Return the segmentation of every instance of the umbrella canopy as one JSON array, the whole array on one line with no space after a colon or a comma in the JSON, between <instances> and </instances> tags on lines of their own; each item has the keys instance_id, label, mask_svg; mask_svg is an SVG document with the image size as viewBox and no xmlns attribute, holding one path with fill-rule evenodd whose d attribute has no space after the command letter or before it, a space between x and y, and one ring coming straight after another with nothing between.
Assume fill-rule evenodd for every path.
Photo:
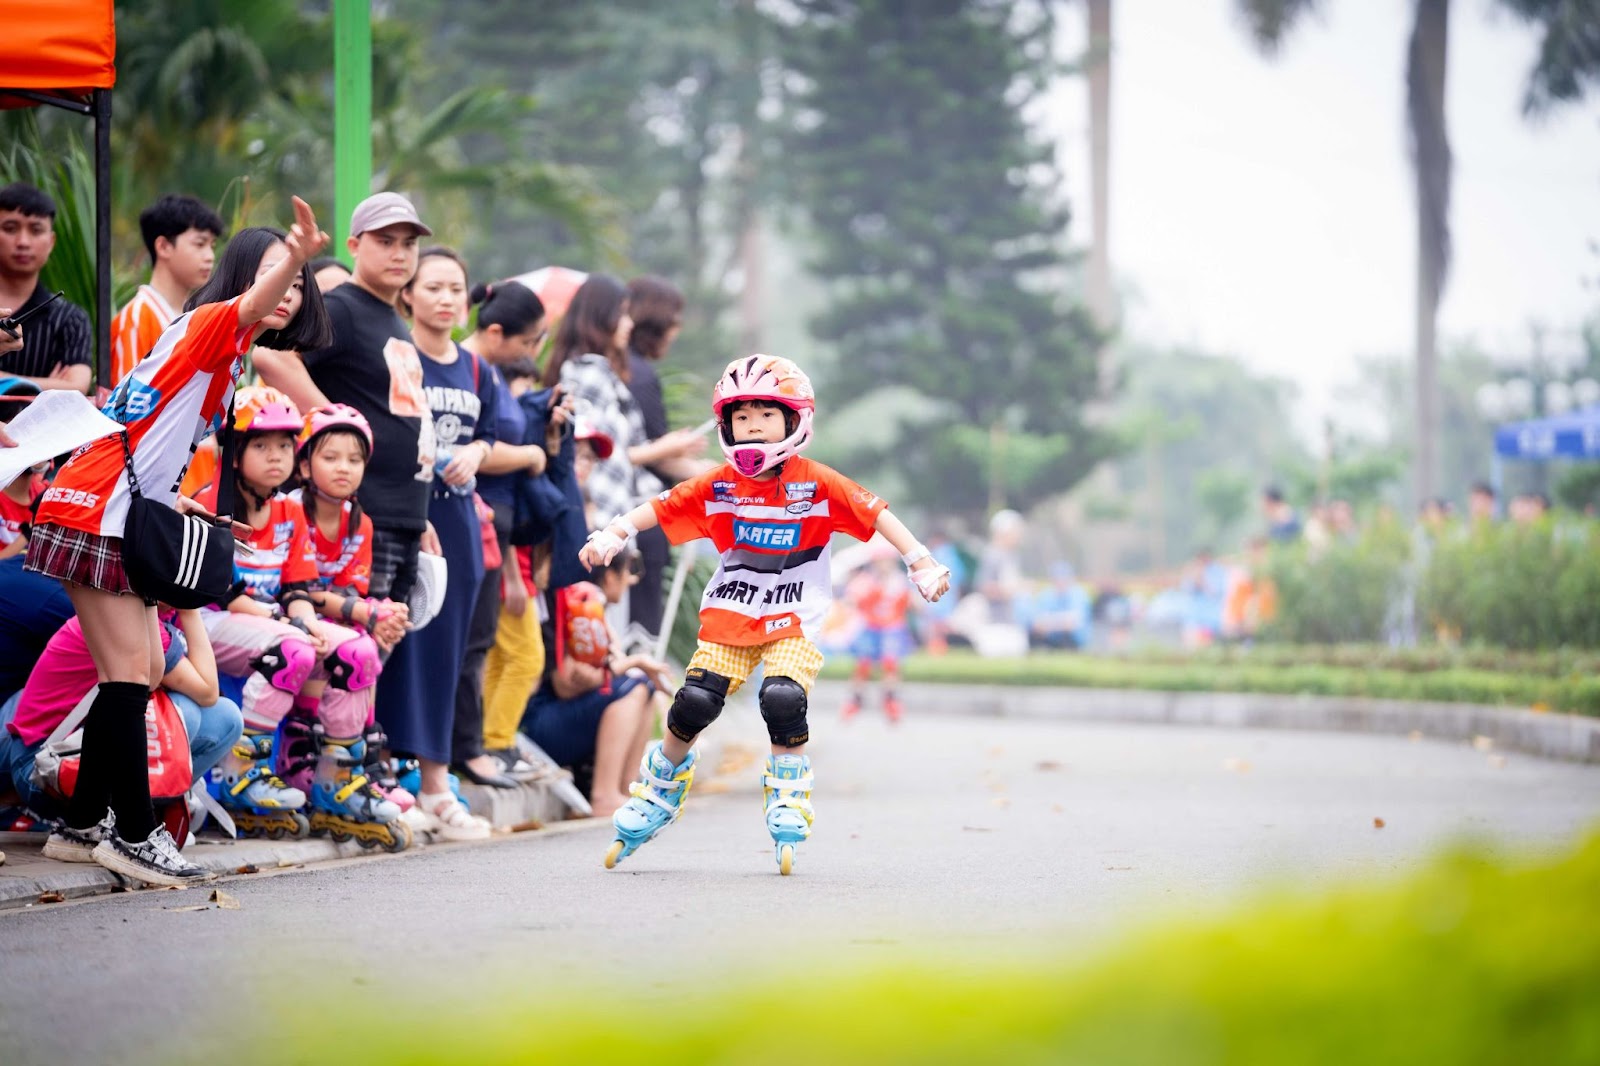
<instances>
[{"instance_id":1,"label":"umbrella canopy","mask_svg":"<svg viewBox=\"0 0 1600 1066\"><path fill-rule=\"evenodd\" d=\"M587 273L559 266L547 266L509 279L519 282L536 293L544 305L548 316L553 319L563 315L577 290L588 277Z\"/></svg>"},{"instance_id":2,"label":"umbrella canopy","mask_svg":"<svg viewBox=\"0 0 1600 1066\"><path fill-rule=\"evenodd\" d=\"M3 36L0 41L0 97L5 107L38 103L37 98L4 97L4 89L17 89L58 96L83 97L94 89L112 88L115 80L115 37L112 0L11 0L6 5Z\"/></svg>"},{"instance_id":3,"label":"umbrella canopy","mask_svg":"<svg viewBox=\"0 0 1600 1066\"><path fill-rule=\"evenodd\" d=\"M1600 404L1565 414L1504 425L1495 430L1495 453L1502 458L1527 461L1541 461L1553 459L1600 459Z\"/></svg>"}]
</instances>

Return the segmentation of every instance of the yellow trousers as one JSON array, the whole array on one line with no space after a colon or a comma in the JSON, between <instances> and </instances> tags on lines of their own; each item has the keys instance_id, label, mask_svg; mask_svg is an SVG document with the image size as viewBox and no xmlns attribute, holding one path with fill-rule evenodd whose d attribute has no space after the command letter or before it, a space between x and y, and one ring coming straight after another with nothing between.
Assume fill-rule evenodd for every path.
<instances>
[{"instance_id":1,"label":"yellow trousers","mask_svg":"<svg viewBox=\"0 0 1600 1066\"><path fill-rule=\"evenodd\" d=\"M530 601L520 618L502 606L494 644L487 653L484 676L484 699L483 738L485 750L498 750L511 747L528 702L541 677L545 661L545 650L535 602Z\"/></svg>"},{"instance_id":2,"label":"yellow trousers","mask_svg":"<svg viewBox=\"0 0 1600 1066\"><path fill-rule=\"evenodd\" d=\"M700 641L687 669L699 668L730 678L729 696L738 691L758 664L763 666L766 677L784 676L795 680L809 694L816 681L824 660L821 651L805 637L791 637L761 645L736 646Z\"/></svg>"}]
</instances>

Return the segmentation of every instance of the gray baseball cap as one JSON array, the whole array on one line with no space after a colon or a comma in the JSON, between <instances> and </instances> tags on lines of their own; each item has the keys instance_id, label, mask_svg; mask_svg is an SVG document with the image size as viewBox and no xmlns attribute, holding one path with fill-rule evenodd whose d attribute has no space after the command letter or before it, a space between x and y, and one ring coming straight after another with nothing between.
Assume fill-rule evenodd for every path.
<instances>
[{"instance_id":1,"label":"gray baseball cap","mask_svg":"<svg viewBox=\"0 0 1600 1066\"><path fill-rule=\"evenodd\" d=\"M369 197L358 204L352 213L350 229L350 236L358 236L365 232L398 224L410 224L421 236L431 236L434 232L422 223L413 204L403 195L393 192L382 192Z\"/></svg>"}]
</instances>

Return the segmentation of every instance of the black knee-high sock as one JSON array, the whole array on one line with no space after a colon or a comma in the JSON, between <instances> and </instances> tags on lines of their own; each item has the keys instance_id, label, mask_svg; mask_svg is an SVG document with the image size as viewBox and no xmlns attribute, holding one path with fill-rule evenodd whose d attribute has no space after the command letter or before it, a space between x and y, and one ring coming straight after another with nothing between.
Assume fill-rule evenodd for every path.
<instances>
[{"instance_id":1,"label":"black knee-high sock","mask_svg":"<svg viewBox=\"0 0 1600 1066\"><path fill-rule=\"evenodd\" d=\"M116 816L118 835L130 841L145 841L156 826L149 793L144 714L150 690L142 683L104 682L86 720L79 783L75 790L69 824L84 827L103 817L107 799ZM82 789L86 770L90 789ZM98 803L98 812L91 817L92 805Z\"/></svg>"}]
</instances>

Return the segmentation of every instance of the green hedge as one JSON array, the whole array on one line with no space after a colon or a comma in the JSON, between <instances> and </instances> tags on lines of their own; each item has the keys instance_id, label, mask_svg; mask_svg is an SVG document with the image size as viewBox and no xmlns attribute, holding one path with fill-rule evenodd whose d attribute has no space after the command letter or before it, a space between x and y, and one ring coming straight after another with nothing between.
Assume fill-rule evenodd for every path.
<instances>
[{"instance_id":1,"label":"green hedge","mask_svg":"<svg viewBox=\"0 0 1600 1066\"><path fill-rule=\"evenodd\" d=\"M1244 656L1232 661L1202 657L1172 660L1051 654L1014 658L980 658L968 652L952 652L944 656L912 655L902 668L906 681L995 685L1051 686L1172 691L1273 693L1471 703L1523 708L1535 706L1562 712L1600 715L1600 678L1583 675L1544 676L1490 671L1461 666L1430 670L1356 668L1313 664L1257 663ZM823 677L842 680L850 676L850 658L836 655L823 670Z\"/></svg>"},{"instance_id":2,"label":"green hedge","mask_svg":"<svg viewBox=\"0 0 1600 1066\"><path fill-rule=\"evenodd\" d=\"M231 1056L241 1062L358 1061L403 1066L434 1062L728 1064L798 1061L834 1064L1091 1063L1101 1066L1413 1066L1420 1063L1485 1066L1519 1062L1555 1066L1600 1062L1600 922L1594 921L1594 900L1600 897L1600 838L1560 861L1507 867L1463 852L1436 861L1398 885L1341 890L1323 898L1251 901L1218 921L1156 928L1084 963L1080 948L1036 933L1025 957L896 951L866 973L819 967L804 935L775 931L740 972L707 977L703 968L640 969L595 997L571 992L531 1001L514 976L454 978L422 996L398 977L362 977L336 986L326 974L273 1009L273 1039L240 1041ZM401 1025L329 1026L327 1017L404 1019Z\"/></svg>"}]
</instances>

